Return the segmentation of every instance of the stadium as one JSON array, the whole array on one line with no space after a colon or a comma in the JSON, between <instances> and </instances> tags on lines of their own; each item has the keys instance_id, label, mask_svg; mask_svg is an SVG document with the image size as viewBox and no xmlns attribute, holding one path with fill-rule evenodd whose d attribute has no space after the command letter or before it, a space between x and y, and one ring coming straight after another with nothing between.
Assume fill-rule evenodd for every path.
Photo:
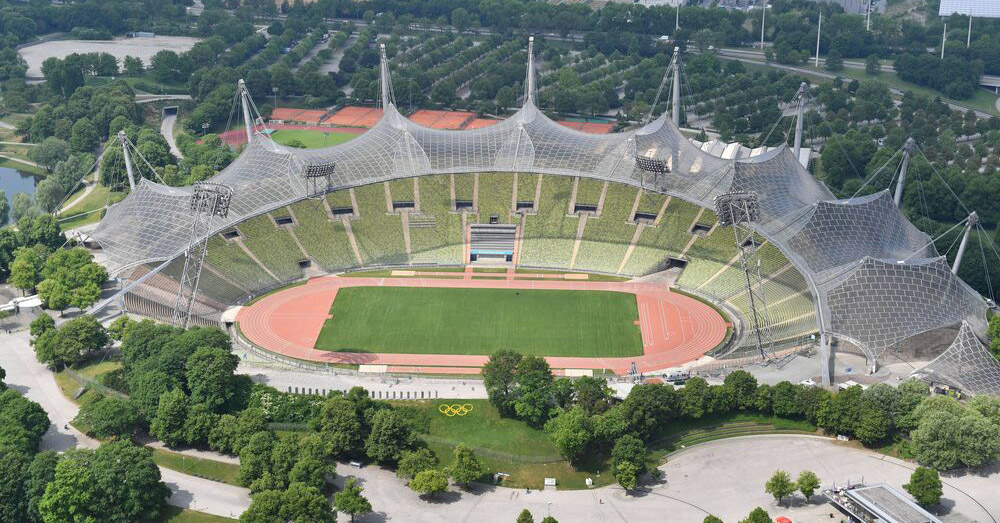
<instances>
[{"instance_id":1,"label":"stadium","mask_svg":"<svg viewBox=\"0 0 1000 523\"><path fill-rule=\"evenodd\" d=\"M649 373L696 363L760 361L760 332L766 330L768 358L818 344L823 381L832 380L834 351L862 354L872 370L887 351L928 332L949 337L920 371L926 377L974 393L1000 393L1000 369L983 344L989 303L956 276L929 237L906 220L887 191L841 201L803 167L787 146L736 159L712 155L686 139L666 113L635 130L600 136L557 125L537 108L531 47L522 108L496 125L469 130L437 130L412 122L397 111L384 56L381 67L381 118L369 131L345 143L313 150L286 148L248 123L248 143L237 160L210 181L227 212L203 213L204 187L170 187L140 178L127 198L111 207L91 237L100 244L108 270L121 277L127 310L163 320L177 319L178 295L190 294L190 321L208 325L236 323L244 341L266 351L308 361L376 366L381 371L474 374L494 349L511 348L547 356L552 367L568 375L586 368ZM757 208L742 244L716 213L719 197L753 194ZM742 263L746 249L754 252L759 280L754 291ZM250 103L244 103L245 120L252 123ZM767 297L766 303L755 302L756 291Z\"/></svg>"}]
</instances>

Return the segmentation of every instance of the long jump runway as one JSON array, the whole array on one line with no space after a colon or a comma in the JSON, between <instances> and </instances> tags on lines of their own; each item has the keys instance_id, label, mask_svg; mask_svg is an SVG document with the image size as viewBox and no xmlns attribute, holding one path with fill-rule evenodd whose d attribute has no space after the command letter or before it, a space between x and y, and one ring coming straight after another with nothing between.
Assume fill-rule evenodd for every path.
<instances>
[{"instance_id":1,"label":"long jump runway","mask_svg":"<svg viewBox=\"0 0 1000 523\"><path fill-rule=\"evenodd\" d=\"M636 294L644 355L621 358L546 357L554 369L610 369L619 374L626 373L634 361L640 373L672 367L697 359L723 341L728 324L713 308L691 297L672 292L664 285L651 283L532 280L486 280L418 278L362 278L327 276L310 280L304 285L289 288L267 296L239 310L237 318L242 334L253 343L270 351L297 359L323 363L366 364L411 367L441 367L452 373L458 367L482 367L489 357L481 355L353 353L317 350L313 348L340 288L363 286L533 289L618 291ZM435 372L434 368L423 368L424 372Z\"/></svg>"}]
</instances>

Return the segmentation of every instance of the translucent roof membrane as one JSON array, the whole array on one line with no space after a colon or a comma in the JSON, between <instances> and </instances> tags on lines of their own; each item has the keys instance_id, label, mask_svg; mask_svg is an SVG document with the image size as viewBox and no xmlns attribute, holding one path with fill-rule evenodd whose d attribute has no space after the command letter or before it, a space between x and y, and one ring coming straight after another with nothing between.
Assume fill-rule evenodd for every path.
<instances>
[{"instance_id":1,"label":"translucent roof membrane","mask_svg":"<svg viewBox=\"0 0 1000 523\"><path fill-rule=\"evenodd\" d=\"M303 175L307 165L337 164L332 188L340 189L403 177L462 172L527 172L596 178L640 186L712 208L715 196L730 191L754 191L760 197L762 216L755 229L777 246L805 277L815 298L821 330L854 342L872 359L899 340L925 331L966 321L976 333L985 333L985 300L951 273L926 236L906 220L885 192L849 200L838 200L796 161L788 147L781 147L756 157L727 160L700 151L664 116L635 131L605 135L586 134L555 123L529 102L512 117L498 124L473 131L431 130L407 120L389 103L382 118L370 131L344 144L316 150L285 149L263 135L257 135L238 159L211 181L229 185L235 190L228 218L214 218L211 234L254 216L308 197ZM144 179L126 199L112 207L92 236L104 246L111 271L118 271L142 263L181 256L193 240L188 205L190 188L169 188ZM655 157L664 161L671 170L658 178L635 167L635 155Z\"/></svg>"}]
</instances>

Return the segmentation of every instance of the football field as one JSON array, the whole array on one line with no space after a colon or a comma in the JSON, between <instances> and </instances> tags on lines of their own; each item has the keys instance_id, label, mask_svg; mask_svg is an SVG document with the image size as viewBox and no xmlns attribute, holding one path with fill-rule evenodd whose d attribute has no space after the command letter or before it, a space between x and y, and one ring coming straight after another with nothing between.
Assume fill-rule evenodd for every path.
<instances>
[{"instance_id":1,"label":"football field","mask_svg":"<svg viewBox=\"0 0 1000 523\"><path fill-rule=\"evenodd\" d=\"M330 311L332 318L325 322L315 346L319 350L353 352L433 354L490 354L499 349L512 349L523 353L544 356L623 357L642 355L643 347L635 294L625 292L527 289L384 287L365 286L339 289Z\"/></svg>"}]
</instances>

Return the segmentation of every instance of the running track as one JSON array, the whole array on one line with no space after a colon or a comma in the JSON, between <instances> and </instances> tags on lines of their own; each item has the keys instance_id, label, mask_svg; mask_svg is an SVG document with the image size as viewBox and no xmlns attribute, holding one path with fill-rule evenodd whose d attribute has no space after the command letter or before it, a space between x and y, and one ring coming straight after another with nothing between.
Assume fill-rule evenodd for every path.
<instances>
[{"instance_id":1,"label":"running track","mask_svg":"<svg viewBox=\"0 0 1000 523\"><path fill-rule=\"evenodd\" d=\"M633 361L642 373L676 366L697 359L724 339L728 323L713 309L700 301L671 291L663 284L622 282L446 279L442 278L362 278L326 276L310 280L304 285L290 288L265 297L238 312L237 317L243 335L256 345L286 356L313 362L387 365L393 370L419 371L415 367L438 367L419 369L425 372L469 372L468 367L482 367L489 357L478 355L388 354L334 352L312 349L340 287L360 286L400 286L477 288L599 290L628 292L636 295L644 350L643 356L619 358L550 357L546 359L554 369L610 369L619 374L627 373ZM392 366L405 366L409 369L393 369Z\"/></svg>"}]
</instances>

